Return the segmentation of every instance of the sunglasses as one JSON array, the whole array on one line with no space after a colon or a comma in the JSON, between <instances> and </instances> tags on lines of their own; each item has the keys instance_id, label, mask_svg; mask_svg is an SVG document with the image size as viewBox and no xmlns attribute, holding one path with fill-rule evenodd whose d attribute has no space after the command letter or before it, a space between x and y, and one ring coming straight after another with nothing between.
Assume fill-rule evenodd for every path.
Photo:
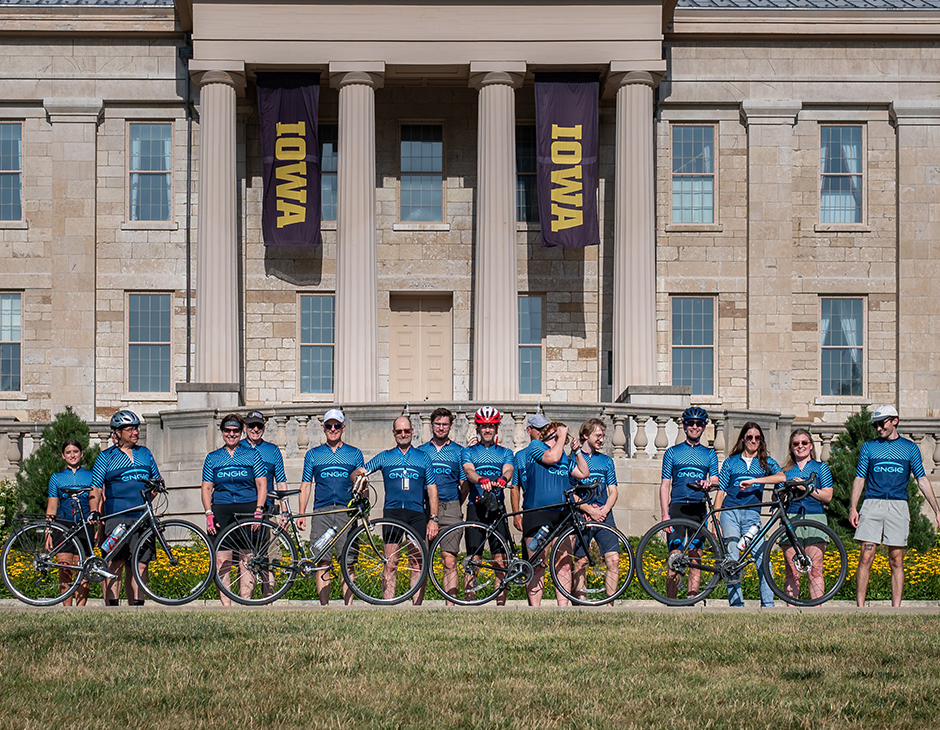
<instances>
[{"instance_id":1,"label":"sunglasses","mask_svg":"<svg viewBox=\"0 0 940 730\"><path fill-rule=\"evenodd\" d=\"M890 418L885 420L879 421L874 423L875 428L878 429L883 429L888 427L889 426L889 422Z\"/></svg>"},{"instance_id":2,"label":"sunglasses","mask_svg":"<svg viewBox=\"0 0 940 730\"><path fill-rule=\"evenodd\" d=\"M247 430L264 430L265 428L264 424L250 424L246 426Z\"/></svg>"},{"instance_id":3,"label":"sunglasses","mask_svg":"<svg viewBox=\"0 0 940 730\"><path fill-rule=\"evenodd\" d=\"M804 440L805 441L795 441L790 444L794 447L808 446L812 446L812 442Z\"/></svg>"},{"instance_id":4,"label":"sunglasses","mask_svg":"<svg viewBox=\"0 0 940 730\"><path fill-rule=\"evenodd\" d=\"M684 426L688 428L695 427L704 428L706 422L699 420L684 420Z\"/></svg>"},{"instance_id":5,"label":"sunglasses","mask_svg":"<svg viewBox=\"0 0 940 730\"><path fill-rule=\"evenodd\" d=\"M221 431L225 434L233 435L237 435L241 433L241 429L233 428L226 428Z\"/></svg>"},{"instance_id":6,"label":"sunglasses","mask_svg":"<svg viewBox=\"0 0 940 730\"><path fill-rule=\"evenodd\" d=\"M342 429L342 425L334 422L335 423L328 423L324 424L324 431L338 431Z\"/></svg>"},{"instance_id":7,"label":"sunglasses","mask_svg":"<svg viewBox=\"0 0 940 730\"><path fill-rule=\"evenodd\" d=\"M751 442L751 441L755 442L759 442L763 440L763 437L759 435L758 436L746 435L744 440Z\"/></svg>"},{"instance_id":8,"label":"sunglasses","mask_svg":"<svg viewBox=\"0 0 940 730\"><path fill-rule=\"evenodd\" d=\"M393 433L396 435L402 435L409 434L413 432L413 429L409 428L410 429L393 429Z\"/></svg>"}]
</instances>

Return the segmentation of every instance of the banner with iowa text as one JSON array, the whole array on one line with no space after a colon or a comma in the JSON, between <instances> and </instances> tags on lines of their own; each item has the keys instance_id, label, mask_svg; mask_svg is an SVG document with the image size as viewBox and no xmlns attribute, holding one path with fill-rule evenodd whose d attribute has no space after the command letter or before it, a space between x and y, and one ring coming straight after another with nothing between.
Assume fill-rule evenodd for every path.
<instances>
[{"instance_id":1,"label":"banner with iowa text","mask_svg":"<svg viewBox=\"0 0 940 730\"><path fill-rule=\"evenodd\" d=\"M596 74L535 74L537 174L537 189L542 246L581 247L600 244L597 208L598 170L598 110L599 82Z\"/></svg>"},{"instance_id":2,"label":"banner with iowa text","mask_svg":"<svg viewBox=\"0 0 940 730\"><path fill-rule=\"evenodd\" d=\"M318 137L318 104L320 75L315 73L258 73L257 80L263 167L262 233L265 246L319 246L321 242L320 226L321 218L320 167Z\"/></svg>"}]
</instances>

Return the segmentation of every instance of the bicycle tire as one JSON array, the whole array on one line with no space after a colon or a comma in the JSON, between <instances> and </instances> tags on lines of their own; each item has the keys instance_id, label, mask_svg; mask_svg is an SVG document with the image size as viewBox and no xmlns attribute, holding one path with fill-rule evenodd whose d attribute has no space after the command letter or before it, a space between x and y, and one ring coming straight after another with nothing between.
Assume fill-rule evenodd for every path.
<instances>
[{"instance_id":1,"label":"bicycle tire","mask_svg":"<svg viewBox=\"0 0 940 730\"><path fill-rule=\"evenodd\" d=\"M457 605L464 606L482 605L494 599L504 588L506 568L498 565L492 556L494 543L502 550L507 562L512 554L504 538L490 525L477 522L463 522L449 527L440 533L431 548L431 560L430 577L434 586L445 599ZM447 588L441 545L456 542L465 546L468 530L478 530L483 534L477 556L469 556L466 551L456 553L456 587ZM489 556L485 551L490 540Z\"/></svg>"},{"instance_id":2,"label":"bicycle tire","mask_svg":"<svg viewBox=\"0 0 940 730\"><path fill-rule=\"evenodd\" d=\"M846 550L840 538L828 525L810 520L795 520L790 523L791 528L797 533L798 549L795 559L805 561L797 576L797 595L788 594L786 590L786 569L785 564L774 569L772 556L776 550L782 551L790 546L785 526L781 525L770 537L765 544L762 564L765 577L770 588L777 597L792 605L808 607L821 605L832 598L842 587L846 579L848 571L848 563ZM805 547L819 542L817 533L823 533L828 539L828 544L821 557L824 562L821 571L821 585L816 581L814 590L814 584L811 579L801 580L800 576L807 576L814 565L812 555L805 551ZM778 578L782 575L784 579L783 588L778 582ZM828 570L825 561L828 556L830 565ZM832 566L833 555L838 565ZM813 592L819 593L820 589L822 593L813 598ZM798 533L801 529L806 531L802 536Z\"/></svg>"},{"instance_id":3,"label":"bicycle tire","mask_svg":"<svg viewBox=\"0 0 940 730\"><path fill-rule=\"evenodd\" d=\"M581 546L576 529L573 525L559 536L552 548L549 565L549 571L556 590L573 603L580 605L600 606L611 603L624 594L632 580L634 572L634 554L626 537L616 528L606 524L586 524L582 529L588 542L587 564L584 576L584 592L581 596L575 587L574 580L578 571L572 571L572 587L569 592L557 577L557 557L566 540L572 539L575 559ZM616 553L617 579L612 588L609 582L611 566L607 556ZM614 549L602 552L601 542ZM606 533L606 538L597 539Z\"/></svg>"},{"instance_id":4,"label":"bicycle tire","mask_svg":"<svg viewBox=\"0 0 940 730\"><path fill-rule=\"evenodd\" d=\"M82 566L86 557L81 543L73 537L69 537L66 529L54 523L41 522L23 526L12 534L4 544L0 560L3 581L8 590L19 600L32 606L51 606L64 601L75 593L83 578ZM71 582L65 591L61 592L60 569L70 569L72 576ZM77 565L57 561L55 555L77 555ZM53 535L53 547L51 553L44 548L47 530Z\"/></svg>"},{"instance_id":5,"label":"bicycle tire","mask_svg":"<svg viewBox=\"0 0 940 730\"><path fill-rule=\"evenodd\" d=\"M148 596L158 603L174 606L187 604L202 595L212 580L214 572L214 555L207 534L191 523L181 520L158 521L156 528L160 535L151 526L142 532L133 553L131 562L133 573L137 583ZM148 549L153 551L152 560L144 561ZM147 564L147 576L141 574L141 564Z\"/></svg>"},{"instance_id":6,"label":"bicycle tire","mask_svg":"<svg viewBox=\"0 0 940 730\"><path fill-rule=\"evenodd\" d=\"M426 584L429 559L426 541L410 526L400 521L382 518L358 526L350 535L342 550L341 569L343 578L356 596L372 605L393 605L401 603L414 596ZM389 557L385 555L386 536L394 537L398 542L387 541L398 546ZM395 580L393 585L386 578L391 562L395 567ZM402 556L407 556L403 570L401 563Z\"/></svg>"},{"instance_id":7,"label":"bicycle tire","mask_svg":"<svg viewBox=\"0 0 940 730\"><path fill-rule=\"evenodd\" d=\"M721 577L717 569L724 552L720 549L718 541L705 524L686 519L677 518L661 522L651 528L641 539L636 552L636 574L641 585L650 596L661 603L671 606L688 606L704 599L715 589ZM694 565L701 565L712 570L699 570L699 583L697 591L690 595L688 582ZM683 531L683 538L675 548L670 548L679 530ZM676 593L674 597L669 596L671 580ZM693 554L701 549L701 557ZM678 577L670 579L670 573Z\"/></svg>"},{"instance_id":8,"label":"bicycle tire","mask_svg":"<svg viewBox=\"0 0 940 730\"><path fill-rule=\"evenodd\" d=\"M263 519L248 519L235 522L226 527L215 539L216 563L215 582L220 593L242 605L267 605L283 597L294 583L298 574L298 555L296 547L283 528ZM222 572L226 569L219 563L218 554L230 552L244 557L232 562L225 576ZM242 586L243 582L251 588L245 596L231 586Z\"/></svg>"}]
</instances>

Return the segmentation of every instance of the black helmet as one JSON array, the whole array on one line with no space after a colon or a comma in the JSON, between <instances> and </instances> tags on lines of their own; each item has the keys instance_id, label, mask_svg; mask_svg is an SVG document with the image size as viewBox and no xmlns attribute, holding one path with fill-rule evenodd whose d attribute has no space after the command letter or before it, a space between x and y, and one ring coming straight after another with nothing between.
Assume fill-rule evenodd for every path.
<instances>
[{"instance_id":1,"label":"black helmet","mask_svg":"<svg viewBox=\"0 0 940 730\"><path fill-rule=\"evenodd\" d=\"M131 411L127 410L121 410L114 414L110 420L110 428L113 430L117 430L129 426L139 426L141 421L138 415Z\"/></svg>"},{"instance_id":2,"label":"black helmet","mask_svg":"<svg viewBox=\"0 0 940 730\"><path fill-rule=\"evenodd\" d=\"M689 407L682 414L682 420L683 422L692 420L706 422L709 417L707 411L700 407L696 406Z\"/></svg>"}]
</instances>

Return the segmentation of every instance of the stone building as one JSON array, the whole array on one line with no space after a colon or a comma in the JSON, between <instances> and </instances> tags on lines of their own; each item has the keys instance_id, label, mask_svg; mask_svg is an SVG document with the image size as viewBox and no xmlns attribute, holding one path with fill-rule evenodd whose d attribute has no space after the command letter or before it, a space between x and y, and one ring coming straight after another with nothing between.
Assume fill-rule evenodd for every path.
<instances>
[{"instance_id":1,"label":"stone building","mask_svg":"<svg viewBox=\"0 0 940 730\"><path fill-rule=\"evenodd\" d=\"M278 414L277 431L292 465L319 436L310 419L331 404L354 406L363 421L450 402L462 413L492 401L514 414L504 437L520 443L523 414L537 407L572 420L602 412L615 429L610 442L629 481L656 484L656 457L676 435L675 416L690 399L716 414L715 442L724 445L744 419L755 417L782 434L796 418L827 434L862 404L893 402L912 424L929 464L940 465L938 354L940 183L940 3L935 0L683 0L672 2L439 3L435 5L171 0L0 0L0 409L9 467L14 468L40 424L68 405L98 424L122 407L149 414L148 443L177 469L176 484L194 484L220 408L262 406ZM600 245L581 249L541 248L539 222L531 207L535 72L594 72L600 80ZM313 71L322 74L319 111L323 166L323 246L318 248L265 248L261 232L261 155L255 77L261 71ZM385 423L359 431L359 443L383 445ZM412 143L422 145L429 171L413 175ZM646 514L654 497L646 487L626 509Z\"/></svg>"}]
</instances>

